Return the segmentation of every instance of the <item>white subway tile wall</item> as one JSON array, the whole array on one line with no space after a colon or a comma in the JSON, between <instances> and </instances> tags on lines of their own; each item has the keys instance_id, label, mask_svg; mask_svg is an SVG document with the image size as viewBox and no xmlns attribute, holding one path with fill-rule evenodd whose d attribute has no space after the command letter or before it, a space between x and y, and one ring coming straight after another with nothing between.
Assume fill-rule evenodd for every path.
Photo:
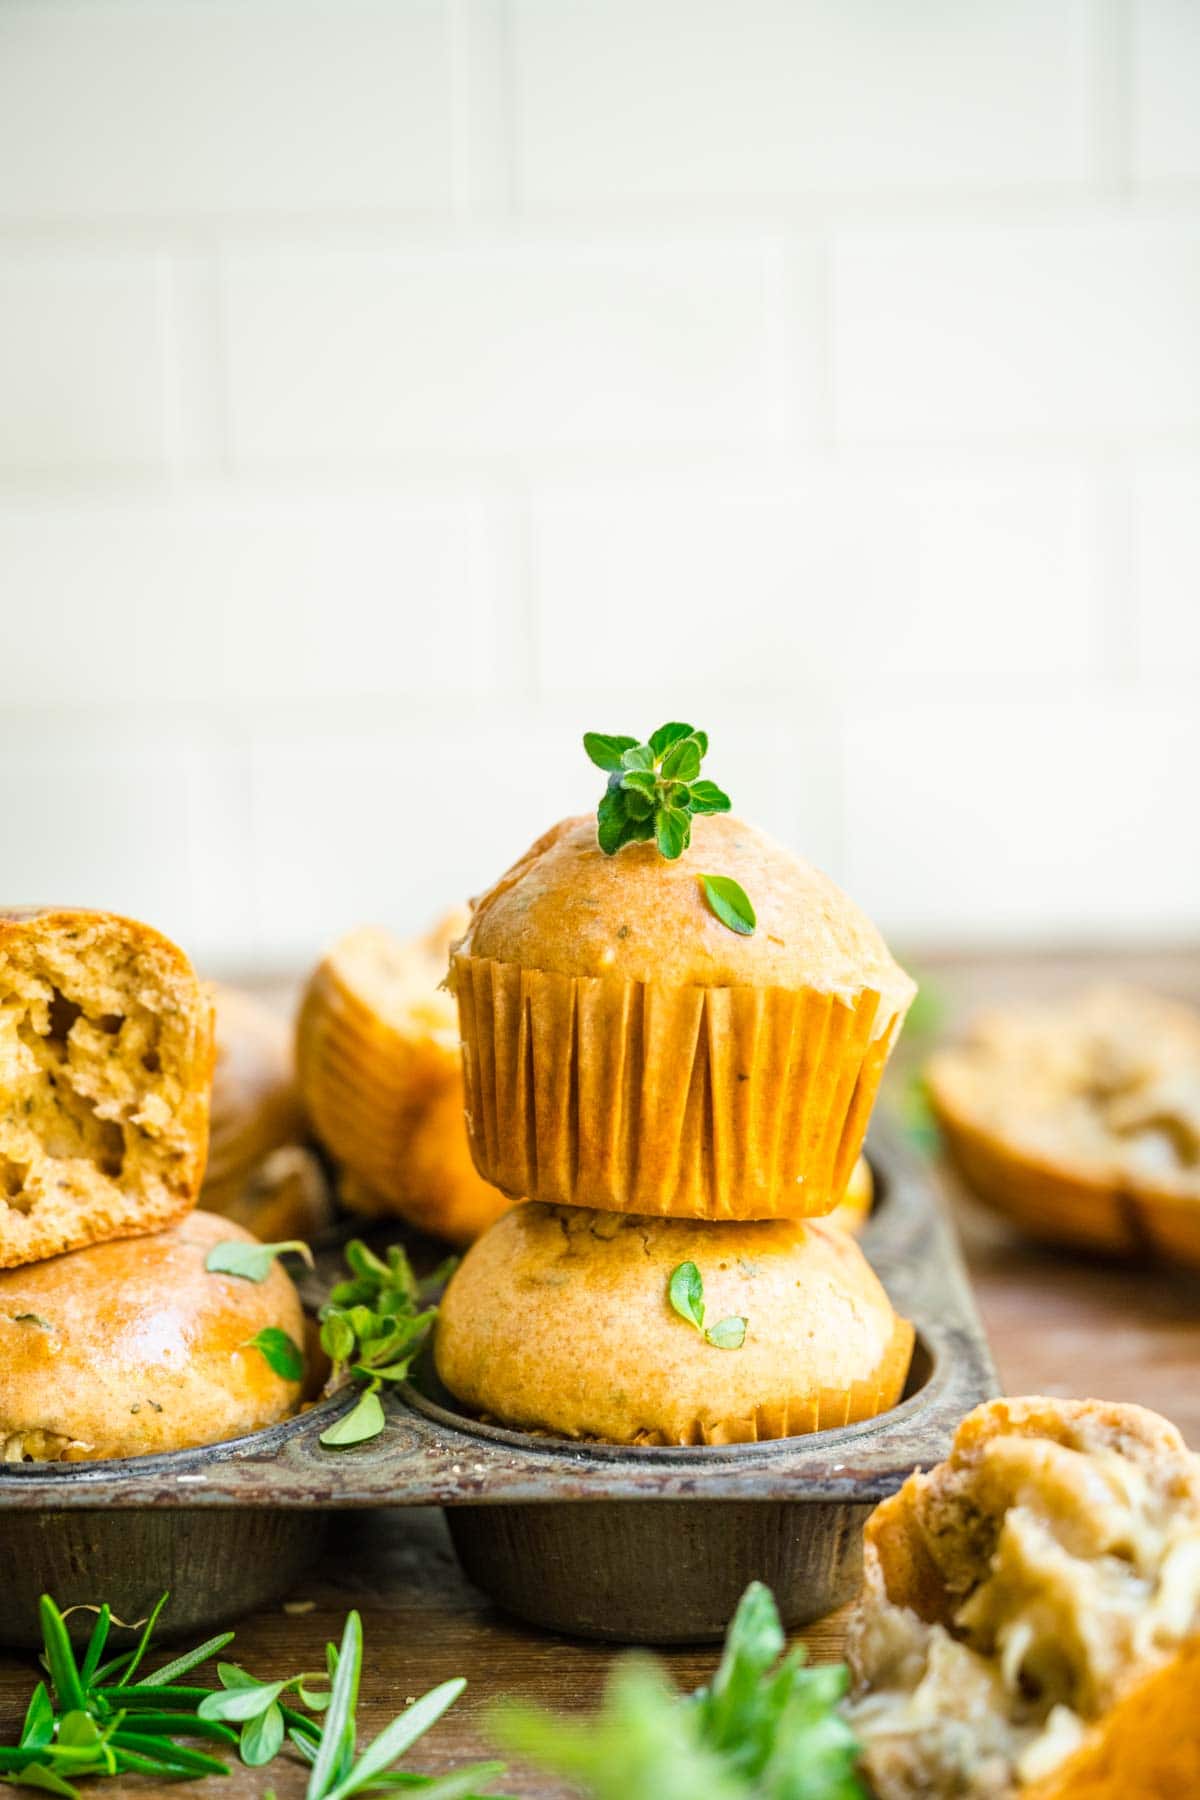
<instances>
[{"instance_id":1,"label":"white subway tile wall","mask_svg":"<svg viewBox=\"0 0 1200 1800\"><path fill-rule=\"evenodd\" d=\"M1191 825L1200 770L1200 0L498 0L0 0L0 899L73 899L142 913L177 934L210 970L299 966L339 929L368 917L414 928L491 877L555 816L594 804L601 781L577 743L584 727L646 731L666 716L692 716L711 730L713 770L744 809L841 878L904 948L935 942L1104 940L1200 930L1200 838Z\"/></svg>"}]
</instances>

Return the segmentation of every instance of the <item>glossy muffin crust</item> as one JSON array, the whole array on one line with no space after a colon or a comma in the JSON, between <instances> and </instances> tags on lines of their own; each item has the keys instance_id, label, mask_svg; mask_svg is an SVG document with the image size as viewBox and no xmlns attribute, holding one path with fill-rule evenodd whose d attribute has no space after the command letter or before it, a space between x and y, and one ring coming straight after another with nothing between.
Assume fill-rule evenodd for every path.
<instances>
[{"instance_id":1,"label":"glossy muffin crust","mask_svg":"<svg viewBox=\"0 0 1200 1800\"><path fill-rule=\"evenodd\" d=\"M290 1277L277 1261L264 1283L207 1272L204 1258L218 1241L256 1241L233 1222L196 1210L177 1226L151 1235L92 1247L0 1274L0 1460L6 1462L121 1458L214 1443L254 1431L288 1417L299 1404L301 1386L276 1374L252 1340L263 1327L280 1327L302 1348L305 1335L301 1303Z\"/></svg>"}]
</instances>

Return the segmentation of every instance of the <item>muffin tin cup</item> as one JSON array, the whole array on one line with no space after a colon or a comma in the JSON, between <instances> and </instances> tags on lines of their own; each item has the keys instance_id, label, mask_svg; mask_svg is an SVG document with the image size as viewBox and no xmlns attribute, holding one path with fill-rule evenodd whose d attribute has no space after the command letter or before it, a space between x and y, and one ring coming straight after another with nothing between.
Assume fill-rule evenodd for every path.
<instances>
[{"instance_id":1,"label":"muffin tin cup","mask_svg":"<svg viewBox=\"0 0 1200 1800\"><path fill-rule=\"evenodd\" d=\"M145 1619L165 1591L171 1598L159 1637L202 1636L281 1598L321 1553L330 1515L251 1506L231 1511L180 1507L136 1512L83 1510L17 1512L6 1516L0 1541L0 1585L5 1595L0 1644L17 1648L40 1648L43 1639L37 1623L40 1594L49 1592L63 1608L92 1607L107 1598L116 1616L128 1624ZM67 1625L77 1640L88 1637L95 1617L88 1611L71 1615Z\"/></svg>"},{"instance_id":2,"label":"muffin tin cup","mask_svg":"<svg viewBox=\"0 0 1200 1800\"><path fill-rule=\"evenodd\" d=\"M914 1321L919 1339L906 1399L877 1419L799 1437L708 1447L628 1447L534 1436L466 1417L426 1369L387 1402L388 1426L379 1438L340 1452L321 1448L318 1435L354 1398L343 1394L278 1427L228 1444L123 1462L15 1466L0 1472L0 1579L6 1584L0 1643L25 1646L36 1637L36 1596L47 1590L66 1603L108 1601L122 1619L143 1616L149 1597L171 1588L166 1633L211 1626L282 1595L318 1548L323 1512L436 1504L448 1509L453 1540L467 1574L494 1603L528 1622L571 1635L644 1642L700 1641L721 1635L741 1588L755 1576L772 1583L788 1624L801 1624L849 1598L857 1584L862 1524L873 1505L896 1489L913 1468L940 1460L963 1413L996 1392L994 1373L951 1231L919 1166L889 1132L873 1126L871 1153L880 1197L862 1243L899 1310Z\"/></svg>"},{"instance_id":3,"label":"muffin tin cup","mask_svg":"<svg viewBox=\"0 0 1200 1800\"><path fill-rule=\"evenodd\" d=\"M578 979L459 952L451 964L460 1015L469 1136L476 1165L483 1177L514 1197L644 1215L743 1220L821 1216L840 1201L859 1152L897 1021L878 1026L879 994L866 989L851 1006L818 990L659 984L609 976Z\"/></svg>"}]
</instances>

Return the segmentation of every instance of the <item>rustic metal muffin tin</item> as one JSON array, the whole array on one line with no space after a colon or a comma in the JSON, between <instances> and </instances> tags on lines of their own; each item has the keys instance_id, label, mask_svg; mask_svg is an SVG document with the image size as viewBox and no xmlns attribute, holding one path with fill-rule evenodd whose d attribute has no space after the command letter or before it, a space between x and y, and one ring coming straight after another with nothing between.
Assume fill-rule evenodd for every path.
<instances>
[{"instance_id":1,"label":"rustic metal muffin tin","mask_svg":"<svg viewBox=\"0 0 1200 1800\"><path fill-rule=\"evenodd\" d=\"M321 1448L318 1435L352 1397L337 1397L278 1427L218 1446L117 1462L13 1466L0 1471L0 1644L35 1642L37 1597L50 1590L63 1606L107 1599L122 1618L140 1617L164 1588L171 1588L170 1628L180 1633L219 1623L281 1595L318 1552L329 1512L342 1509L438 1505L446 1508L453 1541L466 1573L497 1605L531 1622L570 1634L649 1642L686 1642L719 1637L746 1582L758 1576L773 1586L788 1624L798 1625L839 1605L858 1585L862 1523L911 1469L940 1459L962 1414L997 1390L993 1368L954 1239L924 1170L893 1132L877 1123L869 1142L878 1198L862 1244L898 1309L917 1325L918 1343L906 1398L875 1421L783 1440L720 1447L652 1448L569 1441L511 1431L464 1416L427 1367L388 1401L388 1427L379 1439L339 1452Z\"/></svg>"}]
</instances>

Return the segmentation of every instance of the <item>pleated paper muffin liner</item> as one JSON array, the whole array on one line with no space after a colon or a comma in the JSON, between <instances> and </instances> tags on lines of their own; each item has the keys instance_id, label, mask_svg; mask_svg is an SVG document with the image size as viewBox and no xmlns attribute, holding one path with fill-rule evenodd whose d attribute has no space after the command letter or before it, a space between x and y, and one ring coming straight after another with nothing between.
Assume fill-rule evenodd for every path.
<instances>
[{"instance_id":1,"label":"pleated paper muffin liner","mask_svg":"<svg viewBox=\"0 0 1200 1800\"><path fill-rule=\"evenodd\" d=\"M822 1389L815 1393L763 1403L745 1416L716 1419L697 1418L675 1437L658 1430L639 1433L634 1441L648 1446L718 1446L735 1443L767 1441L838 1428L875 1418L899 1403L907 1380L915 1339L913 1325L899 1317L881 1363L869 1378L857 1380L844 1388Z\"/></svg>"},{"instance_id":2,"label":"pleated paper muffin liner","mask_svg":"<svg viewBox=\"0 0 1200 1800\"><path fill-rule=\"evenodd\" d=\"M719 1219L823 1216L840 1202L858 1154L898 1020L894 1016L877 1027L880 994L865 989L852 1005L813 989L681 986L603 977L568 977L460 952L452 961L462 1034L468 1127L476 1165L483 1177L514 1197L643 1214Z\"/></svg>"},{"instance_id":3,"label":"pleated paper muffin liner","mask_svg":"<svg viewBox=\"0 0 1200 1800\"><path fill-rule=\"evenodd\" d=\"M952 1157L973 1194L1039 1242L1127 1257L1154 1251L1165 1259L1200 1267L1200 1200L1153 1186L1132 1185L1041 1160L938 1107L938 1121Z\"/></svg>"},{"instance_id":4,"label":"pleated paper muffin liner","mask_svg":"<svg viewBox=\"0 0 1200 1800\"><path fill-rule=\"evenodd\" d=\"M434 1038L410 1040L347 993L328 969L321 969L311 982L302 1008L298 1034L298 1059L305 1102L318 1138L354 1179L346 1196L358 1211L398 1214L420 1228L467 1243L506 1209L506 1198L481 1181L469 1157L462 1112L461 1078L458 1063Z\"/></svg>"}]
</instances>

